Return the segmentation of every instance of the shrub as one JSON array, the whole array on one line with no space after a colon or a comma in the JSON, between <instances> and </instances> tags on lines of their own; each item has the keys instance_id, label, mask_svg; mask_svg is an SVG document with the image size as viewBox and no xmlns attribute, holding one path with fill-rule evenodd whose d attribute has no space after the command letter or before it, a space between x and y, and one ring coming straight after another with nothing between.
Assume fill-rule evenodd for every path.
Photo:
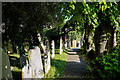
<instances>
[{"instance_id":1,"label":"shrub","mask_svg":"<svg viewBox=\"0 0 120 80\"><path fill-rule=\"evenodd\" d=\"M95 71L97 71L100 77L104 79L108 78L106 79L116 78L120 77L120 57L119 59L120 55L120 48L118 45L113 52L109 53L108 53L100 58L98 57L96 57L96 59L92 61L93 66L94 64Z\"/></svg>"}]
</instances>

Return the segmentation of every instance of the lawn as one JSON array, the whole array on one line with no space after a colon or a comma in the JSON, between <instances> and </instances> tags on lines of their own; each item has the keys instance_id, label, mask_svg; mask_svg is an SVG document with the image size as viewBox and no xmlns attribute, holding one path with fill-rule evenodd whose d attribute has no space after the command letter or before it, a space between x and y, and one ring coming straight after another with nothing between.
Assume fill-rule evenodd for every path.
<instances>
[{"instance_id":1,"label":"lawn","mask_svg":"<svg viewBox=\"0 0 120 80\"><path fill-rule=\"evenodd\" d=\"M52 60L51 58L51 67L48 73L46 74L45 74L44 78L61 78L59 77L64 75L64 71L66 64L66 59L68 55L67 52L67 50L63 50L65 51L61 54L55 54L55 56Z\"/></svg>"},{"instance_id":2,"label":"lawn","mask_svg":"<svg viewBox=\"0 0 120 80\"><path fill-rule=\"evenodd\" d=\"M46 74L45 74L44 78L58 78L63 75L64 75L64 71L66 64L66 60L68 53L67 55L67 50L63 50L65 51L61 54L55 54L55 56L52 60L51 58L51 67L48 73ZM21 69L17 66L19 65L15 65L13 66L12 66L12 70L13 78L16 80L17 79L21 79L22 74L21 76ZM20 58L20 55L18 54L10 54L9 56L17 58ZM17 59L15 61L11 61L12 65L13 63L15 64L15 62L18 62ZM42 57L44 57L44 54L41 54ZM57 51L59 51L58 49Z\"/></svg>"}]
</instances>

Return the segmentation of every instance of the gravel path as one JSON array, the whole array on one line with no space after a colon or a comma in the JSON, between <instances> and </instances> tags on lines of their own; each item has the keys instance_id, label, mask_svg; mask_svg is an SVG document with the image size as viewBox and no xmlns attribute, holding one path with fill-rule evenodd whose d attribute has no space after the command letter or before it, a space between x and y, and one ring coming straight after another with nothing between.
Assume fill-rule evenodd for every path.
<instances>
[{"instance_id":1,"label":"gravel path","mask_svg":"<svg viewBox=\"0 0 120 80\"><path fill-rule=\"evenodd\" d=\"M89 73L91 72L87 69L87 67L88 65L86 61L84 60L83 59L83 58L78 55L76 51L76 48L72 48L71 50L70 48L68 55L67 62L65 70L64 78L88 78L85 76Z\"/></svg>"}]
</instances>

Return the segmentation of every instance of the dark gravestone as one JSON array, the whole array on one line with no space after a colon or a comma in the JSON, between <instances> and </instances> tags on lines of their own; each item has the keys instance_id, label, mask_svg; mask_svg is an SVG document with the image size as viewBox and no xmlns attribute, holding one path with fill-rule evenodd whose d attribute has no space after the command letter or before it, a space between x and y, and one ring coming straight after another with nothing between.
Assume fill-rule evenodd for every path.
<instances>
[{"instance_id":1,"label":"dark gravestone","mask_svg":"<svg viewBox=\"0 0 120 80\"><path fill-rule=\"evenodd\" d=\"M23 54L20 59L20 66L23 67L27 64L26 63L27 58L25 54Z\"/></svg>"},{"instance_id":2,"label":"dark gravestone","mask_svg":"<svg viewBox=\"0 0 120 80\"><path fill-rule=\"evenodd\" d=\"M0 52L1 50L0 56L2 56L1 59L2 57L1 61L2 59L2 65L0 67L2 67L2 78L7 80L7 79L11 78L10 79L14 78L12 76L11 68L10 70L10 65L9 56L8 56L6 52L5 54L5 52L1 47L0 50L1 48Z\"/></svg>"}]
</instances>

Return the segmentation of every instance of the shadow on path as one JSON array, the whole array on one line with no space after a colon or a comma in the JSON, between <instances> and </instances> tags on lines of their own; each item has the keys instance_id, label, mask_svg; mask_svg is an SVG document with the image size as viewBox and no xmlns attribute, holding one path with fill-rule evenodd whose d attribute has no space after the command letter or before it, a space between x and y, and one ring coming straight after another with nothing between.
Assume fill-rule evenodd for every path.
<instances>
[{"instance_id":1,"label":"shadow on path","mask_svg":"<svg viewBox=\"0 0 120 80\"><path fill-rule=\"evenodd\" d=\"M67 62L65 70L65 73L63 77L66 78L88 78L85 76L91 72L86 68L88 67L88 63L84 60L83 59L83 58L78 55L77 52L81 50L77 48L78 49L74 48L73 48L69 50L68 55Z\"/></svg>"}]
</instances>

